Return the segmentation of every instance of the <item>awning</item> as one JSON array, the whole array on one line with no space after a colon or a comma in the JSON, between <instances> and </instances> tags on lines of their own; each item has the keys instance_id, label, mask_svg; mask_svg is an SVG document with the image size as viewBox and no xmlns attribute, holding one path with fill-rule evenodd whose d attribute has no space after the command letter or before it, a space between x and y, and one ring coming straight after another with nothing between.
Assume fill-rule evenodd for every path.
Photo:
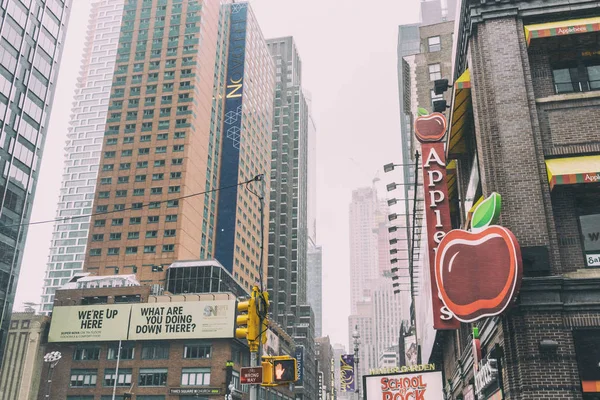
<instances>
[{"instance_id":1,"label":"awning","mask_svg":"<svg viewBox=\"0 0 600 400\"><path fill-rule=\"evenodd\" d=\"M457 170L457 165L456 160L452 160L447 163L446 170L446 180L451 213L459 212L458 205Z\"/></svg>"},{"instance_id":2,"label":"awning","mask_svg":"<svg viewBox=\"0 0 600 400\"><path fill-rule=\"evenodd\" d=\"M464 139L464 134L470 130L471 126L469 117L469 113L471 106L471 89L470 73L468 69L455 81L453 88L453 94L452 109L450 119L449 134L447 140L447 159L456 158L466 153L466 145Z\"/></svg>"},{"instance_id":3,"label":"awning","mask_svg":"<svg viewBox=\"0 0 600 400\"><path fill-rule=\"evenodd\" d=\"M600 155L587 156L563 158L545 160L551 189L556 185L564 185L584 183L600 183Z\"/></svg>"},{"instance_id":4,"label":"awning","mask_svg":"<svg viewBox=\"0 0 600 400\"><path fill-rule=\"evenodd\" d=\"M576 34L600 31L600 17L591 17L593 18L588 18L545 23L525 26L525 33L527 44L529 45L532 39L573 34Z\"/></svg>"}]
</instances>

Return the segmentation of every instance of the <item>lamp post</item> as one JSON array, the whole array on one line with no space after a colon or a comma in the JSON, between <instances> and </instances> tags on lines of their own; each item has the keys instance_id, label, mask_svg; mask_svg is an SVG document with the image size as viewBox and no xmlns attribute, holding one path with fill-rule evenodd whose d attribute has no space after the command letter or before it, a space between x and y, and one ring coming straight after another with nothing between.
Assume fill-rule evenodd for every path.
<instances>
[{"instance_id":1,"label":"lamp post","mask_svg":"<svg viewBox=\"0 0 600 400\"><path fill-rule=\"evenodd\" d=\"M50 399L51 386L54 369L57 364L62 357L62 354L58 351L52 351L54 352L47 353L44 357L44 362L49 364L48 372L45 398Z\"/></svg>"},{"instance_id":2,"label":"lamp post","mask_svg":"<svg viewBox=\"0 0 600 400\"><path fill-rule=\"evenodd\" d=\"M360 400L360 381L359 358L359 353L360 339L360 335L358 331L358 327L359 326L355 325L355 329L352 334L353 341L354 347L354 362L356 370L355 374L356 386L355 392L357 396L357 400Z\"/></svg>"}]
</instances>

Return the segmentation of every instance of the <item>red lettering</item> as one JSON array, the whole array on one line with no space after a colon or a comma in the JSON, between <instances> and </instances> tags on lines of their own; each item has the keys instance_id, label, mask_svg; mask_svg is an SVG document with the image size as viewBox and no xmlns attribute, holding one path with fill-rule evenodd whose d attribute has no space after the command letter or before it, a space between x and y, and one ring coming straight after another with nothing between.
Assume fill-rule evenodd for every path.
<instances>
[{"instance_id":1,"label":"red lettering","mask_svg":"<svg viewBox=\"0 0 600 400\"><path fill-rule=\"evenodd\" d=\"M425 400L424 393L425 395L425 390L424 390L419 389L415 391L415 400Z\"/></svg>"},{"instance_id":2,"label":"red lettering","mask_svg":"<svg viewBox=\"0 0 600 400\"><path fill-rule=\"evenodd\" d=\"M389 386L388 382L388 378L385 378L385 377L381 379L381 385L382 383L381 390L384 391L388 390Z\"/></svg>"},{"instance_id":3,"label":"red lettering","mask_svg":"<svg viewBox=\"0 0 600 400\"><path fill-rule=\"evenodd\" d=\"M393 398L393 393L389 391L387 391L382 393L383 397L382 400L392 400Z\"/></svg>"}]
</instances>

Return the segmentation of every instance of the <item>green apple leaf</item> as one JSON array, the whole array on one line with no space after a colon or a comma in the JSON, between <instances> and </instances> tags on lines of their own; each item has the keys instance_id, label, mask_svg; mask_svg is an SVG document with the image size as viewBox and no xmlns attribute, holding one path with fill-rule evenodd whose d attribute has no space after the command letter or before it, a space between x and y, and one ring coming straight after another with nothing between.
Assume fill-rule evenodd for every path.
<instances>
[{"instance_id":1,"label":"green apple leaf","mask_svg":"<svg viewBox=\"0 0 600 400\"><path fill-rule=\"evenodd\" d=\"M471 224L472 231L477 232L482 230L488 226L496 223L499 217L501 210L501 195L495 192L494 191L491 195L479 204L473 213Z\"/></svg>"},{"instance_id":2,"label":"green apple leaf","mask_svg":"<svg viewBox=\"0 0 600 400\"><path fill-rule=\"evenodd\" d=\"M418 107L417 112L418 116L422 116L429 115L429 112L425 109L421 107Z\"/></svg>"}]
</instances>

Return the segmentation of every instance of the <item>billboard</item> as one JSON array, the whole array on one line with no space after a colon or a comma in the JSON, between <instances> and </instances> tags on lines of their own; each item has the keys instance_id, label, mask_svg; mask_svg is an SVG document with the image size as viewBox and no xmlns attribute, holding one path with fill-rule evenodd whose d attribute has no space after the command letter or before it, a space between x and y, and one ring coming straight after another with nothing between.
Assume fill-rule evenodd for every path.
<instances>
[{"instance_id":1,"label":"billboard","mask_svg":"<svg viewBox=\"0 0 600 400\"><path fill-rule=\"evenodd\" d=\"M224 338L234 337L235 307L235 300L209 300L211 301L189 302L155 303L82 306L54 306L48 342L112 341L121 340L193 339Z\"/></svg>"},{"instance_id":2,"label":"billboard","mask_svg":"<svg viewBox=\"0 0 600 400\"><path fill-rule=\"evenodd\" d=\"M354 392L356 389L355 381L354 360L354 354L346 354L340 356L340 392Z\"/></svg>"},{"instance_id":3,"label":"billboard","mask_svg":"<svg viewBox=\"0 0 600 400\"><path fill-rule=\"evenodd\" d=\"M424 372L404 374L380 375L368 375L363 377L364 397L365 400L396 400L411 399L434 400L444 399L442 373L440 370L434 372Z\"/></svg>"},{"instance_id":4,"label":"billboard","mask_svg":"<svg viewBox=\"0 0 600 400\"><path fill-rule=\"evenodd\" d=\"M267 340L263 347L263 351L265 355L272 356L279 356L279 338L276 333L269 329L267 329L266 334Z\"/></svg>"},{"instance_id":5,"label":"billboard","mask_svg":"<svg viewBox=\"0 0 600 400\"><path fill-rule=\"evenodd\" d=\"M231 6L228 54L223 126L222 133L221 161L219 174L220 178L220 186L231 186L227 196L218 196L218 210L216 236L215 242L219 243L215 251L215 256L229 272L233 273L234 248L237 208L237 187L239 180L240 147L242 130L244 83L244 72L246 48L246 36L248 17L247 3L232 3Z\"/></svg>"},{"instance_id":6,"label":"billboard","mask_svg":"<svg viewBox=\"0 0 600 400\"><path fill-rule=\"evenodd\" d=\"M114 304L103 304L105 305L85 306L57 306L53 307L51 324L49 334L49 342L105 341L122 340L127 333L127 328L130 316L131 305L125 304L116 305Z\"/></svg>"},{"instance_id":7,"label":"billboard","mask_svg":"<svg viewBox=\"0 0 600 400\"><path fill-rule=\"evenodd\" d=\"M410 366L417 365L417 360L418 350L416 340L416 335L411 335L404 338L405 365Z\"/></svg>"}]
</instances>

